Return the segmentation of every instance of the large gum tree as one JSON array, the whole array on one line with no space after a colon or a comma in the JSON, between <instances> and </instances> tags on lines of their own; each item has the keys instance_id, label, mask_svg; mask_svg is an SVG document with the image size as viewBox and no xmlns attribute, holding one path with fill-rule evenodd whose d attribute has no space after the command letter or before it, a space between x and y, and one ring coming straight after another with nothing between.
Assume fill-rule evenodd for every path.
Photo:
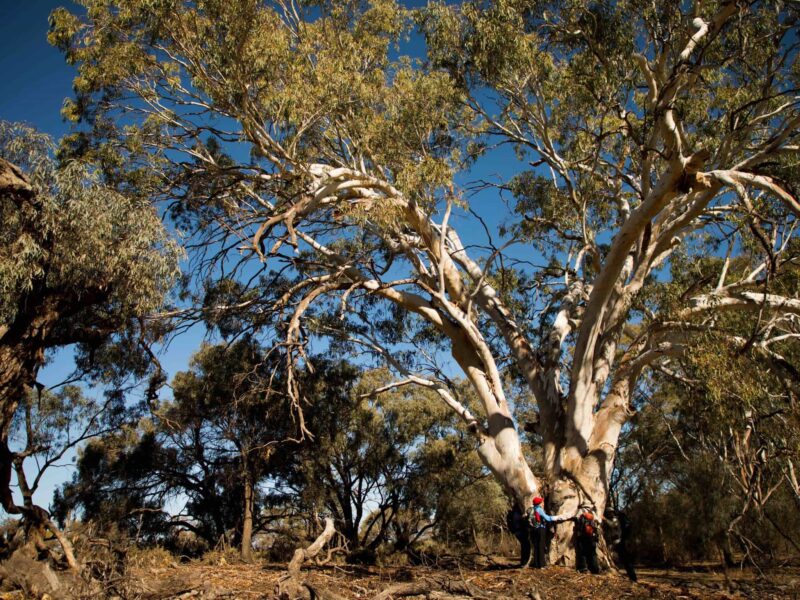
<instances>
[{"instance_id":1,"label":"large gum tree","mask_svg":"<svg viewBox=\"0 0 800 600\"><path fill-rule=\"evenodd\" d=\"M582 505L604 510L619 437L648 388L642 374L669 366L708 330L781 371L781 345L796 343L800 302L797 297L797 130L798 124L797 3L774 1L505 1L435 4L414 12L392 2L220 0L83 0L85 15L54 12L51 39L78 68L75 99L65 104L65 116L90 123L71 139L70 149L95 157L113 178L155 178L177 224L193 237L195 272L205 278L205 314L239 316L244 327L281 324L283 349L291 365L305 361L304 348L313 335L383 359L398 377L396 384L430 387L462 418L486 467L521 506L545 489L554 511L571 515ZM522 388L535 405L543 460L534 473L524 456L510 398ZM733 310L758 314L751 336L726 335L716 316ZM502 218L482 222L472 211L466 190L477 188ZM551 560L572 561L570 525L558 526ZM697 257L719 257L714 268L691 271ZM486 175L499 164L517 172L501 181ZM451 379L456 369L470 386L468 400ZM289 375L290 394L300 406L303 392ZM682 287L671 284L675 268L681 270Z\"/></svg>"}]
</instances>

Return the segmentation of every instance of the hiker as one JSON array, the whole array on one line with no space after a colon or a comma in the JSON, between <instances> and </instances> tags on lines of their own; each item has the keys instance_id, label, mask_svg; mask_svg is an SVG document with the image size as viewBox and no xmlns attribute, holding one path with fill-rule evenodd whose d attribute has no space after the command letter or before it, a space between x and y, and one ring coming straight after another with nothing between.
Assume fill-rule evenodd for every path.
<instances>
[{"instance_id":1,"label":"hiker","mask_svg":"<svg viewBox=\"0 0 800 600\"><path fill-rule=\"evenodd\" d=\"M506 516L506 523L509 530L518 540L521 546L520 567L526 567L530 560L531 552L530 529L524 516L521 510L515 502L513 506Z\"/></svg>"},{"instance_id":2,"label":"hiker","mask_svg":"<svg viewBox=\"0 0 800 600\"><path fill-rule=\"evenodd\" d=\"M607 508L605 512L602 527L604 539L609 549L616 553L618 562L625 570L629 578L634 582L638 580L633 563L633 556L628 544L631 533L631 525L629 520L625 514L612 508Z\"/></svg>"},{"instance_id":3,"label":"hiker","mask_svg":"<svg viewBox=\"0 0 800 600\"><path fill-rule=\"evenodd\" d=\"M617 552L620 560L630 580L636 582L638 579L633 563L634 559L633 553L628 545L632 530L632 526L625 513L619 511L618 517L620 528L619 542L617 546Z\"/></svg>"},{"instance_id":4,"label":"hiker","mask_svg":"<svg viewBox=\"0 0 800 600\"><path fill-rule=\"evenodd\" d=\"M587 509L580 514L576 520L576 528L575 532L576 544L576 566L578 571L583 572L589 571L593 574L598 574L600 571L598 563L596 550L598 535L598 528L599 524L592 511Z\"/></svg>"},{"instance_id":5,"label":"hiker","mask_svg":"<svg viewBox=\"0 0 800 600\"><path fill-rule=\"evenodd\" d=\"M560 523L568 520L568 518L548 515L544 509L543 502L543 498L537 496L533 498L532 505L527 511L527 515L531 530L531 538L533 546L533 568L540 568L544 567L546 562L547 522Z\"/></svg>"}]
</instances>

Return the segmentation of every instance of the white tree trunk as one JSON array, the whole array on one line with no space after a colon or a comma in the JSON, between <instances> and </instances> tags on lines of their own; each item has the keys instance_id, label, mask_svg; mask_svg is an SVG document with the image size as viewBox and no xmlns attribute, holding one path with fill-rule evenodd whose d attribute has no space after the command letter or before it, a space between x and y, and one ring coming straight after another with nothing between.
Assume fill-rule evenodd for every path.
<instances>
[{"instance_id":1,"label":"white tree trunk","mask_svg":"<svg viewBox=\"0 0 800 600\"><path fill-rule=\"evenodd\" d=\"M477 448L478 453L482 461L508 493L522 507L530 506L532 498L538 493L539 488L538 481L524 457L520 437L510 421L508 425L493 435L486 435Z\"/></svg>"},{"instance_id":2,"label":"white tree trunk","mask_svg":"<svg viewBox=\"0 0 800 600\"><path fill-rule=\"evenodd\" d=\"M580 456L577 461L572 457L571 469L563 469L554 482L549 497L549 510L555 514L573 516L584 510L591 510L601 524L608 500L609 486L617 446L622 426L630 415L630 380L622 379L614 382L600 408L593 416L591 433L588 437L586 453ZM550 563L565 566L575 566L574 522L569 521L556 526L550 549ZM603 541L597 547L601 562L609 562ZM573 448L572 456L580 455Z\"/></svg>"}]
</instances>

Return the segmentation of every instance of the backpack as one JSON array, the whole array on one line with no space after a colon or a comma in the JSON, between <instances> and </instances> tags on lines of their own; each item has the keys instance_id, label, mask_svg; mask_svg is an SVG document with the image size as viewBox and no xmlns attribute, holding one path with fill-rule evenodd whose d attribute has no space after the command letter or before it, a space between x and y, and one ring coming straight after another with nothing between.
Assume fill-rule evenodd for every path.
<instances>
[{"instance_id":1,"label":"backpack","mask_svg":"<svg viewBox=\"0 0 800 600\"><path fill-rule=\"evenodd\" d=\"M534 527L542 527L543 523L542 517L536 511L536 507L532 507L527 510L527 515L529 523Z\"/></svg>"},{"instance_id":2,"label":"backpack","mask_svg":"<svg viewBox=\"0 0 800 600\"><path fill-rule=\"evenodd\" d=\"M580 535L593 538L596 534L596 523L592 514L590 513L585 513L581 516L580 525Z\"/></svg>"}]
</instances>

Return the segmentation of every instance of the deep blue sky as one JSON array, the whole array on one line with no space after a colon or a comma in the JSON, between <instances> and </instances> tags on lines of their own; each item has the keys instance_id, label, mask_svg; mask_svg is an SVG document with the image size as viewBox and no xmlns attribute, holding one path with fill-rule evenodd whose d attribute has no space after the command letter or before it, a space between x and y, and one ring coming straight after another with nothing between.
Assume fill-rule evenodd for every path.
<instances>
[{"instance_id":1,"label":"deep blue sky","mask_svg":"<svg viewBox=\"0 0 800 600\"><path fill-rule=\"evenodd\" d=\"M0 97L0 118L11 121L23 121L58 138L68 129L60 117L60 109L64 98L71 94L72 70L64 61L59 51L47 44L48 18L51 11L58 6L75 8L71 2L48 0L27 0L23 2L8 0L0 0L0 70L3 74L3 88Z\"/></svg>"}]
</instances>

